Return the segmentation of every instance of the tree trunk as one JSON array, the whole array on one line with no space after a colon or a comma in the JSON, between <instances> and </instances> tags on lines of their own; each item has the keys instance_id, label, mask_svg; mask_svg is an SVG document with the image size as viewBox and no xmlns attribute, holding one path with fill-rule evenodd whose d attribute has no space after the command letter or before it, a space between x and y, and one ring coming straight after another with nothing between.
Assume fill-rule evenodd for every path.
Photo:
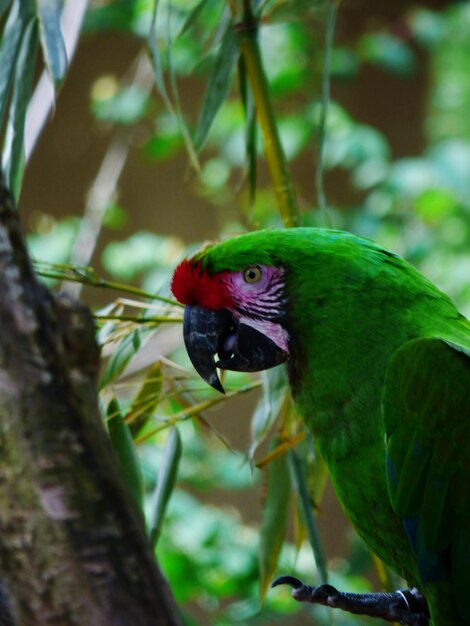
<instances>
[{"instance_id":1,"label":"tree trunk","mask_svg":"<svg viewBox=\"0 0 470 626\"><path fill-rule=\"evenodd\" d=\"M0 610L0 623L18 626L151 626L182 626L178 612L146 539L143 520L124 484L99 413L95 388L100 355L95 342L93 322L88 310L70 301L57 299L36 280L20 230L18 216L9 193L0 182L0 542L0 579L4 582L0 595L8 597L11 616Z\"/></svg>"}]
</instances>

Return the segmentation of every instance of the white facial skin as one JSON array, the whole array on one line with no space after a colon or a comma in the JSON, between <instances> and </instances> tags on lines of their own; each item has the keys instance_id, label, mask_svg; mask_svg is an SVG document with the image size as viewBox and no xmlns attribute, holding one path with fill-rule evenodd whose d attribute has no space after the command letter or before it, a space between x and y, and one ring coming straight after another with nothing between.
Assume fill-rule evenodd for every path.
<instances>
[{"instance_id":1,"label":"white facial skin","mask_svg":"<svg viewBox=\"0 0 470 626\"><path fill-rule=\"evenodd\" d=\"M284 281L285 271L279 268L267 266L250 266L240 272L228 272L228 288L231 296L236 304L236 308L232 310L233 315L242 323L254 328L268 337L283 351L288 352L289 335L282 325L273 320L281 315L286 303L284 292Z\"/></svg>"}]
</instances>

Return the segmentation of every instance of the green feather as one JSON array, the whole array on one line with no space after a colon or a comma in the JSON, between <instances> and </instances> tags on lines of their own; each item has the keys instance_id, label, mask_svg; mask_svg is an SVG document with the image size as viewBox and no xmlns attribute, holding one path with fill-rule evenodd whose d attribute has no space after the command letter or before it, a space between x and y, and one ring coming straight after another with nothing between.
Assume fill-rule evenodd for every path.
<instances>
[{"instance_id":1,"label":"green feather","mask_svg":"<svg viewBox=\"0 0 470 626\"><path fill-rule=\"evenodd\" d=\"M425 593L431 608L433 626L463 626L470 623L467 595L470 577L470 323L458 313L452 301L407 262L370 241L340 231L302 228L255 232L211 246L198 255L206 271L240 270L249 265L273 265L286 269L289 330L291 334L291 381L297 409L314 435L317 446L328 467L332 482L343 508L364 541L384 561Z\"/></svg>"}]
</instances>

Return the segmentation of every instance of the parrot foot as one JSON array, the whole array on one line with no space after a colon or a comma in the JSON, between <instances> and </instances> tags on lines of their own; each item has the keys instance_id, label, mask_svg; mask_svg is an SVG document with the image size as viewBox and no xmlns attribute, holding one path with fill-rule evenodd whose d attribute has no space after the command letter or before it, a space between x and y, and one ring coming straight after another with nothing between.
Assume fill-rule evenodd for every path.
<instances>
[{"instance_id":1,"label":"parrot foot","mask_svg":"<svg viewBox=\"0 0 470 626\"><path fill-rule=\"evenodd\" d=\"M429 610L424 596L415 588L400 590L389 593L368 593L362 594L341 592L329 584L325 584L315 587L303 583L299 579L289 576L282 576L274 581L270 587L286 584L292 587L292 596L296 601L318 604L340 609L347 612L375 617L391 622L396 622L408 626L429 626L430 620Z\"/></svg>"}]
</instances>

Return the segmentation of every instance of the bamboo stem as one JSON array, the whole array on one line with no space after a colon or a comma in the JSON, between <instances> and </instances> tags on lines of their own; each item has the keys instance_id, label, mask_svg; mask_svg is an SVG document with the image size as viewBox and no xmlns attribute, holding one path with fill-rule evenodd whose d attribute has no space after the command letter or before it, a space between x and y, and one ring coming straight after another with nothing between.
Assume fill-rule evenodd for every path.
<instances>
[{"instance_id":1,"label":"bamboo stem","mask_svg":"<svg viewBox=\"0 0 470 626\"><path fill-rule=\"evenodd\" d=\"M257 21L250 9L249 3L245 3L243 20L235 25L239 40L241 53L245 64L255 104L258 121L262 131L265 150L265 154L281 216L286 227L298 226L300 222L299 208L293 184L288 169L287 162L280 138L270 96L269 87L263 65L257 37ZM235 13L232 5L232 13Z\"/></svg>"},{"instance_id":2,"label":"bamboo stem","mask_svg":"<svg viewBox=\"0 0 470 626\"><path fill-rule=\"evenodd\" d=\"M331 52L333 45L335 27L337 11L340 0L330 0L328 8L327 26L325 38L325 55L323 67L322 92L321 111L318 132L318 162L315 177L318 207L323 216L326 226L332 229L333 225L325 192L324 185L324 148L327 129L327 122L328 110L330 102L330 83L331 61Z\"/></svg>"}]
</instances>

